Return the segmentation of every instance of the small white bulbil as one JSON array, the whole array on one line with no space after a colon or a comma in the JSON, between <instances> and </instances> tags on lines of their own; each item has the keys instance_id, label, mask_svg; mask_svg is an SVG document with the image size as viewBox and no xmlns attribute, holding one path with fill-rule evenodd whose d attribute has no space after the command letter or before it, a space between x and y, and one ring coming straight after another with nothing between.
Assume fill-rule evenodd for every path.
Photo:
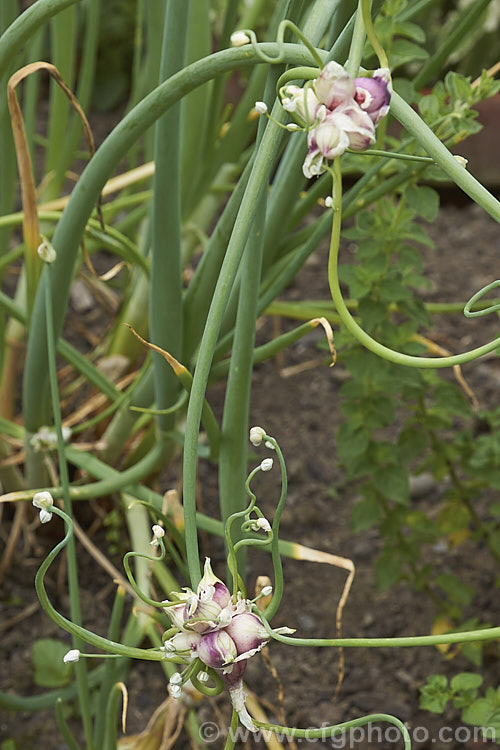
<instances>
[{"instance_id":1,"label":"small white bulbil","mask_svg":"<svg viewBox=\"0 0 500 750\"><path fill-rule=\"evenodd\" d=\"M266 472L271 470L273 466L273 459L271 458L266 458L261 462L260 467L263 472Z\"/></svg>"},{"instance_id":2,"label":"small white bulbil","mask_svg":"<svg viewBox=\"0 0 500 750\"><path fill-rule=\"evenodd\" d=\"M30 444L36 453L46 450L57 450L57 435L55 430L50 428L47 426L42 426L30 439ZM70 440L72 432L70 427L62 427L62 434L63 440L66 444Z\"/></svg>"},{"instance_id":3,"label":"small white bulbil","mask_svg":"<svg viewBox=\"0 0 500 750\"><path fill-rule=\"evenodd\" d=\"M72 649L67 652L63 658L64 663L72 663L77 662L79 661L81 652L77 649Z\"/></svg>"},{"instance_id":4,"label":"small white bulbil","mask_svg":"<svg viewBox=\"0 0 500 750\"><path fill-rule=\"evenodd\" d=\"M291 132L295 132L301 130L300 126L298 124L294 123L290 123L286 125L286 129Z\"/></svg>"},{"instance_id":5,"label":"small white bulbil","mask_svg":"<svg viewBox=\"0 0 500 750\"><path fill-rule=\"evenodd\" d=\"M47 263L53 263L56 259L56 252L52 245L46 238L42 238L42 242L37 249L37 253L42 260Z\"/></svg>"},{"instance_id":6,"label":"small white bulbil","mask_svg":"<svg viewBox=\"0 0 500 750\"><path fill-rule=\"evenodd\" d=\"M333 200L332 196L327 196L325 199L325 205L327 208L331 208L333 205Z\"/></svg>"},{"instance_id":7,"label":"small white bulbil","mask_svg":"<svg viewBox=\"0 0 500 750\"><path fill-rule=\"evenodd\" d=\"M170 684L169 689L171 696L176 699L180 699L182 696L182 688L178 685L174 684Z\"/></svg>"},{"instance_id":8,"label":"small white bulbil","mask_svg":"<svg viewBox=\"0 0 500 750\"><path fill-rule=\"evenodd\" d=\"M250 43L250 39L247 34L243 31L236 31L231 34L230 40L233 47L238 47L243 46Z\"/></svg>"},{"instance_id":9,"label":"small white bulbil","mask_svg":"<svg viewBox=\"0 0 500 750\"><path fill-rule=\"evenodd\" d=\"M164 537L165 533L164 529L161 526L157 525L153 525L152 529L153 535L153 540L149 543L153 546L159 546L159 540Z\"/></svg>"},{"instance_id":10,"label":"small white bulbil","mask_svg":"<svg viewBox=\"0 0 500 750\"><path fill-rule=\"evenodd\" d=\"M262 517L257 519L253 522L252 526L254 530L259 531L261 530L265 532L269 532L271 531L271 527L269 521L265 518Z\"/></svg>"},{"instance_id":11,"label":"small white bulbil","mask_svg":"<svg viewBox=\"0 0 500 750\"><path fill-rule=\"evenodd\" d=\"M272 594L273 590L272 584L267 586L264 586L261 591L261 596L268 596Z\"/></svg>"},{"instance_id":12,"label":"small white bulbil","mask_svg":"<svg viewBox=\"0 0 500 750\"><path fill-rule=\"evenodd\" d=\"M459 155L453 155L455 160L457 161L459 165L463 167L464 169L467 167L468 161L466 158Z\"/></svg>"},{"instance_id":13,"label":"small white bulbil","mask_svg":"<svg viewBox=\"0 0 500 750\"><path fill-rule=\"evenodd\" d=\"M253 426L250 430L249 438L251 443L256 447L260 446L264 437L266 433L262 428L258 426Z\"/></svg>"},{"instance_id":14,"label":"small white bulbil","mask_svg":"<svg viewBox=\"0 0 500 750\"><path fill-rule=\"evenodd\" d=\"M33 498L33 506L40 510L40 519L41 523L46 523L50 521L52 517L51 509L54 503L53 498L50 492L46 491L42 491L35 494Z\"/></svg>"},{"instance_id":15,"label":"small white bulbil","mask_svg":"<svg viewBox=\"0 0 500 750\"><path fill-rule=\"evenodd\" d=\"M180 673L179 672L175 672L171 677L169 681L171 686L174 685L178 685L182 684L182 677Z\"/></svg>"},{"instance_id":16,"label":"small white bulbil","mask_svg":"<svg viewBox=\"0 0 500 750\"><path fill-rule=\"evenodd\" d=\"M265 447L269 449L270 450L275 450L275 447L272 442L268 441L265 442Z\"/></svg>"},{"instance_id":17,"label":"small white bulbil","mask_svg":"<svg viewBox=\"0 0 500 750\"><path fill-rule=\"evenodd\" d=\"M311 87L301 88L295 85L288 85L279 90L283 108L287 111L300 118L300 120L307 124L312 124L315 120L321 107L321 103Z\"/></svg>"},{"instance_id":18,"label":"small white bulbil","mask_svg":"<svg viewBox=\"0 0 500 750\"><path fill-rule=\"evenodd\" d=\"M209 676L207 672L205 671L200 671L197 676L197 678L200 682L204 683L208 682L209 678Z\"/></svg>"},{"instance_id":19,"label":"small white bulbil","mask_svg":"<svg viewBox=\"0 0 500 750\"><path fill-rule=\"evenodd\" d=\"M48 523L52 518L52 513L44 509L42 509L39 516L40 518L40 522L43 524Z\"/></svg>"},{"instance_id":20,"label":"small white bulbil","mask_svg":"<svg viewBox=\"0 0 500 750\"><path fill-rule=\"evenodd\" d=\"M265 102L261 101L256 101L258 102L255 102L254 108L260 115L264 115L268 112L268 108Z\"/></svg>"},{"instance_id":21,"label":"small white bulbil","mask_svg":"<svg viewBox=\"0 0 500 750\"><path fill-rule=\"evenodd\" d=\"M181 658L184 663L188 664L195 658L197 649L200 639L200 634L193 632L180 632L165 642L163 647L167 658L171 655L175 655Z\"/></svg>"}]
</instances>

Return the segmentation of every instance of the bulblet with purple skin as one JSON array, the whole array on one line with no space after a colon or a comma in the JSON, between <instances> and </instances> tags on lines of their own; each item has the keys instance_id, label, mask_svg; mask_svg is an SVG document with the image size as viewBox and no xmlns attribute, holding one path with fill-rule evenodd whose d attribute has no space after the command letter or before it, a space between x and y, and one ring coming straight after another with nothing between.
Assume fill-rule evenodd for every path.
<instances>
[{"instance_id":1,"label":"bulblet with purple skin","mask_svg":"<svg viewBox=\"0 0 500 750\"><path fill-rule=\"evenodd\" d=\"M166 608L166 612L170 617L174 626L182 629L191 630L201 634L214 631L224 627L230 622L232 614L231 596L227 586L214 575L210 565L210 558L205 560L204 574L197 588L196 593L189 589L175 595L180 602L174 606Z\"/></svg>"},{"instance_id":2,"label":"bulblet with purple skin","mask_svg":"<svg viewBox=\"0 0 500 750\"><path fill-rule=\"evenodd\" d=\"M234 616L225 630L230 635L236 646L239 658L244 657L248 658L256 653L268 642L269 638L268 634L259 618L255 615L251 613L243 613Z\"/></svg>"},{"instance_id":3,"label":"bulblet with purple skin","mask_svg":"<svg viewBox=\"0 0 500 750\"><path fill-rule=\"evenodd\" d=\"M375 71L373 77L369 78L365 77L360 77L355 79L356 91L354 98L361 109L368 114L375 126L386 114L389 110L392 89L390 71L384 67Z\"/></svg>"},{"instance_id":4,"label":"bulblet with purple skin","mask_svg":"<svg viewBox=\"0 0 500 750\"><path fill-rule=\"evenodd\" d=\"M236 646L233 640L227 631L224 629L202 635L197 646L197 655L206 665L218 670L223 670L235 660L238 654Z\"/></svg>"},{"instance_id":5,"label":"bulblet with purple skin","mask_svg":"<svg viewBox=\"0 0 500 750\"><path fill-rule=\"evenodd\" d=\"M269 635L259 615L251 613L252 603L239 593L234 602L227 587L213 574L208 557L205 563L204 575L195 592L190 589L174 594L175 603L165 608L178 632L164 644L166 658L176 658L188 664L197 658L207 666L215 670L226 683L233 705L245 727L252 731L257 730L246 708L242 678L248 659L259 651L269 640ZM276 632L293 632L286 628L279 628Z\"/></svg>"}]
</instances>

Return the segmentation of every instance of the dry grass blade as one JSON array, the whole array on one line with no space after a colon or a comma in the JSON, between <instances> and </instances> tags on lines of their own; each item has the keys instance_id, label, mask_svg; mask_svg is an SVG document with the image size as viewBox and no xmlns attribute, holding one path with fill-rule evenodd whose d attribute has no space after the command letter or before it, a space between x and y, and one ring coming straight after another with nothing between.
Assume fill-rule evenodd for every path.
<instances>
[{"instance_id":1,"label":"dry grass blade","mask_svg":"<svg viewBox=\"0 0 500 750\"><path fill-rule=\"evenodd\" d=\"M92 276L101 281L108 281L116 277L122 268L128 264L124 260L121 261L116 264L110 269L102 275L98 274L94 267L90 256L86 248L85 242L82 240L81 246L85 263Z\"/></svg>"},{"instance_id":2,"label":"dry grass blade","mask_svg":"<svg viewBox=\"0 0 500 750\"><path fill-rule=\"evenodd\" d=\"M486 71L488 77L492 78L498 73L500 72L500 61L496 63ZM475 88L480 85L481 79L481 75L472 82L471 87Z\"/></svg>"},{"instance_id":3,"label":"dry grass blade","mask_svg":"<svg viewBox=\"0 0 500 750\"><path fill-rule=\"evenodd\" d=\"M186 367L179 362L169 353L158 346L151 343L144 339L128 324L126 324L133 334L142 344L161 355L173 369L174 373L178 376L188 372Z\"/></svg>"},{"instance_id":4,"label":"dry grass blade","mask_svg":"<svg viewBox=\"0 0 500 750\"><path fill-rule=\"evenodd\" d=\"M154 162L149 162L112 178L104 185L101 196L106 197L145 180L154 175ZM49 211L56 211L64 209L69 200L69 196L65 196L40 205L40 210Z\"/></svg>"},{"instance_id":5,"label":"dry grass blade","mask_svg":"<svg viewBox=\"0 0 500 750\"><path fill-rule=\"evenodd\" d=\"M0 622L0 633L7 632L10 628L28 618L40 609L40 605L38 601L33 602L27 606L20 612L8 619Z\"/></svg>"},{"instance_id":6,"label":"dry grass blade","mask_svg":"<svg viewBox=\"0 0 500 750\"><path fill-rule=\"evenodd\" d=\"M37 70L36 64L23 67L10 78L8 84L8 103L16 152L21 188L21 194L23 209L23 229L25 245L31 260L31 266L36 262L36 271L40 274L43 262L37 257L37 249L40 243L40 235L37 210L35 186L31 161L22 114L15 90L18 84L26 77Z\"/></svg>"},{"instance_id":7,"label":"dry grass blade","mask_svg":"<svg viewBox=\"0 0 500 750\"><path fill-rule=\"evenodd\" d=\"M9 568L14 551L19 537L25 524L26 508L26 504L20 504L16 509L14 516L14 518L4 553L0 562L0 583L1 583L8 568Z\"/></svg>"},{"instance_id":8,"label":"dry grass blade","mask_svg":"<svg viewBox=\"0 0 500 750\"><path fill-rule=\"evenodd\" d=\"M454 365L452 368L456 379L458 383L471 402L474 411L478 412L480 407L478 399L464 378L460 365ZM412 337L412 339L426 346L429 351L444 357L453 355L451 352L426 337L416 334Z\"/></svg>"},{"instance_id":9,"label":"dry grass blade","mask_svg":"<svg viewBox=\"0 0 500 750\"><path fill-rule=\"evenodd\" d=\"M257 697L253 692L246 690L246 704L249 712L252 717L259 722L268 723L268 719ZM272 731L268 730L261 730L261 736L269 750L283 750L283 745Z\"/></svg>"},{"instance_id":10,"label":"dry grass blade","mask_svg":"<svg viewBox=\"0 0 500 750\"><path fill-rule=\"evenodd\" d=\"M183 533L185 526L184 511L179 496L179 492L175 489L165 491L162 510L163 514L172 518L175 527Z\"/></svg>"},{"instance_id":11,"label":"dry grass blade","mask_svg":"<svg viewBox=\"0 0 500 750\"><path fill-rule=\"evenodd\" d=\"M348 571L348 575L344 584L343 590L336 611L336 625L337 637L340 638L342 634L342 616L343 610L348 598L355 574L355 566L352 560L294 543L293 546L294 550L293 559L328 564ZM339 673L334 695L334 700L338 695L343 679L345 666L344 653L343 649L339 647Z\"/></svg>"},{"instance_id":12,"label":"dry grass blade","mask_svg":"<svg viewBox=\"0 0 500 750\"><path fill-rule=\"evenodd\" d=\"M138 734L120 739L117 746L121 750L167 750L173 746L180 733L186 716L187 710L182 701L176 700L169 696L156 709L149 720L145 729Z\"/></svg>"},{"instance_id":13,"label":"dry grass blade","mask_svg":"<svg viewBox=\"0 0 500 750\"><path fill-rule=\"evenodd\" d=\"M87 118L74 94L66 84L55 66L46 62L35 62L21 68L12 75L8 82L8 102L15 144L20 180L24 218L23 222L24 238L32 269L32 283L36 283L42 267L42 261L38 258L37 251L40 240L35 187L31 161L21 109L17 98L16 89L20 82L29 76L41 70L47 71L63 91L81 120L85 136L91 155L95 153L94 139ZM104 224L99 204L98 213L103 230Z\"/></svg>"},{"instance_id":14,"label":"dry grass blade","mask_svg":"<svg viewBox=\"0 0 500 750\"><path fill-rule=\"evenodd\" d=\"M308 360L292 366L282 368L279 373L281 377L286 378L294 376L301 373L324 365L324 357L320 357L312 360Z\"/></svg>"},{"instance_id":15,"label":"dry grass blade","mask_svg":"<svg viewBox=\"0 0 500 750\"><path fill-rule=\"evenodd\" d=\"M186 707L182 707L178 715L175 728L172 732L173 727L171 719L172 715L168 716L164 726L162 741L159 750L170 750L174 745L181 732L183 726L187 711Z\"/></svg>"},{"instance_id":16,"label":"dry grass blade","mask_svg":"<svg viewBox=\"0 0 500 750\"><path fill-rule=\"evenodd\" d=\"M109 402L108 396L100 393L90 397L87 402L82 405L79 409L75 411L64 420L64 426L69 427L79 424L90 414L97 413L99 409ZM137 376L137 371L128 374L116 384L118 390L123 391ZM77 445L75 447L82 447Z\"/></svg>"},{"instance_id":17,"label":"dry grass blade","mask_svg":"<svg viewBox=\"0 0 500 750\"><path fill-rule=\"evenodd\" d=\"M25 459L25 451L21 450L15 454L2 459L0 462L0 468L5 468L10 466L14 466L23 464Z\"/></svg>"},{"instance_id":18,"label":"dry grass blade","mask_svg":"<svg viewBox=\"0 0 500 750\"><path fill-rule=\"evenodd\" d=\"M331 325L327 319L323 317L318 317L320 318L315 318L310 321L310 325L314 327L321 325L324 329L332 358L331 367L335 365L336 361L337 355L336 349L334 343L333 331Z\"/></svg>"},{"instance_id":19,"label":"dry grass blade","mask_svg":"<svg viewBox=\"0 0 500 750\"><path fill-rule=\"evenodd\" d=\"M282 366L282 352L280 351L275 356L276 363L282 377L289 377L300 373L309 369L312 369L323 364L324 358L317 358L292 366L286 368ZM337 354L334 342L333 330L328 320L324 317L320 317L309 320L309 325L314 328L321 324L325 332L332 360L329 367L333 367L336 364ZM280 331L276 327L279 316L273 318L275 328L274 333L276 338Z\"/></svg>"},{"instance_id":20,"label":"dry grass blade","mask_svg":"<svg viewBox=\"0 0 500 750\"><path fill-rule=\"evenodd\" d=\"M81 527L77 521L73 518L73 524L75 535L82 545L98 564L108 573L114 582L121 586L134 598L136 598L136 594L127 580L113 564L99 549L91 540Z\"/></svg>"},{"instance_id":21,"label":"dry grass blade","mask_svg":"<svg viewBox=\"0 0 500 750\"><path fill-rule=\"evenodd\" d=\"M122 682L118 682L117 687L121 690L123 698L122 715L122 730L124 734L126 731L126 719L128 704L128 691L125 684Z\"/></svg>"}]
</instances>

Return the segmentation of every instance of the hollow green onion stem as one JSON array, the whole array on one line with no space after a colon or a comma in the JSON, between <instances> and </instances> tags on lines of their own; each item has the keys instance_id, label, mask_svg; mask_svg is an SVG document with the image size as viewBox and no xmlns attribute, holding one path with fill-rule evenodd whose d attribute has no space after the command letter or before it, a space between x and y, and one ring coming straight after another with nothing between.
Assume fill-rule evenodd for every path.
<instances>
[{"instance_id":1,"label":"hollow green onion stem","mask_svg":"<svg viewBox=\"0 0 500 750\"><path fill-rule=\"evenodd\" d=\"M279 547L279 527L281 516L287 496L288 484L286 466L282 452L277 442L273 437L265 435L263 440L270 443L274 448L279 462L281 473L281 493L272 523L272 531L273 535L271 545L271 551L274 573L273 597L265 611L267 619L270 621L277 611L282 599L284 586L281 557Z\"/></svg>"},{"instance_id":2,"label":"hollow green onion stem","mask_svg":"<svg viewBox=\"0 0 500 750\"><path fill-rule=\"evenodd\" d=\"M126 553L123 559L123 565L128 579L132 587L139 598L150 606L157 607L163 609L165 604L152 599L142 592L136 582L133 574L131 570L129 560L133 558L138 558L150 561L154 563L163 561L165 557L165 547L162 539L158 539L161 552L160 556L155 556L133 551Z\"/></svg>"},{"instance_id":3,"label":"hollow green onion stem","mask_svg":"<svg viewBox=\"0 0 500 750\"><path fill-rule=\"evenodd\" d=\"M378 58L379 62L381 68L388 68L388 60L384 49L377 38L373 24L371 13L371 0L360 0L360 6L364 25L367 36L372 46L374 51Z\"/></svg>"},{"instance_id":4,"label":"hollow green onion stem","mask_svg":"<svg viewBox=\"0 0 500 750\"><path fill-rule=\"evenodd\" d=\"M244 68L260 63L259 57L252 47L223 50L193 63L171 77L149 94L127 114L102 145L96 155L88 164L77 183L53 237L53 244L58 257L54 265L54 285L59 294L52 300L54 315L54 325L57 336L62 330L74 265L81 237L88 219L91 214L103 186L120 161L143 133L165 112L189 92L219 75L237 68ZM43 312L43 281L37 295L30 332L23 387L25 422L27 429L34 432L43 424L47 416L44 406L44 392L47 386L46 376L41 366L46 346L46 331ZM311 63L311 55L303 45L284 43L285 62L298 65ZM257 47L266 54L276 52L278 46L274 43L262 43ZM255 195L249 199L254 202Z\"/></svg>"},{"instance_id":5,"label":"hollow green onion stem","mask_svg":"<svg viewBox=\"0 0 500 750\"><path fill-rule=\"evenodd\" d=\"M344 301L340 287L338 275L338 259L342 213L342 178L340 162L340 158L335 158L333 166L333 217L328 270L328 276L331 294L341 321L357 340L373 353L389 361L402 365L426 369L438 369L468 362L497 348L500 344L500 338L462 354L443 357L419 357L398 352L378 342L365 332L353 318Z\"/></svg>"},{"instance_id":6,"label":"hollow green onion stem","mask_svg":"<svg viewBox=\"0 0 500 750\"><path fill-rule=\"evenodd\" d=\"M407 728L402 721L391 715L385 714L371 714L361 718L335 725L316 728L301 729L293 727L287 727L258 721L254 720L254 723L260 728L293 737L311 740L321 739L326 740L354 728L377 722L385 722L395 725L400 731L404 744L405 750L411 750L411 740L409 732Z\"/></svg>"},{"instance_id":7,"label":"hollow green onion stem","mask_svg":"<svg viewBox=\"0 0 500 750\"><path fill-rule=\"evenodd\" d=\"M420 636L385 637L363 638L302 638L280 634L272 630L270 625L262 613L258 613L261 618L268 633L275 640L288 645L306 647L387 648L434 646L445 644L456 644L500 639L500 627L495 627L472 631L458 632L453 632L445 634Z\"/></svg>"},{"instance_id":8,"label":"hollow green onion stem","mask_svg":"<svg viewBox=\"0 0 500 750\"><path fill-rule=\"evenodd\" d=\"M57 438L57 449L59 461L59 472L62 490L65 513L71 520L72 514L72 505L69 490L69 478L68 467L65 453L61 411L59 398L57 376L56 351L52 313L52 265L46 265L45 270L46 283L45 290L45 304L47 331L48 365L54 420ZM93 750L92 726L86 664L82 662L76 665L75 672L78 689L79 700L86 741L89 750ZM68 580L71 618L77 625L81 624L81 610L79 596L78 577L75 545L73 535L67 541ZM82 644L78 636L74 632L73 637L73 645L74 649L80 649Z\"/></svg>"},{"instance_id":9,"label":"hollow green onion stem","mask_svg":"<svg viewBox=\"0 0 500 750\"><path fill-rule=\"evenodd\" d=\"M8 69L12 60L23 45L35 32L41 26L52 17L66 8L79 2L79 0L44 0L44 2L34 3L15 19L2 35L0 39L0 80Z\"/></svg>"}]
</instances>

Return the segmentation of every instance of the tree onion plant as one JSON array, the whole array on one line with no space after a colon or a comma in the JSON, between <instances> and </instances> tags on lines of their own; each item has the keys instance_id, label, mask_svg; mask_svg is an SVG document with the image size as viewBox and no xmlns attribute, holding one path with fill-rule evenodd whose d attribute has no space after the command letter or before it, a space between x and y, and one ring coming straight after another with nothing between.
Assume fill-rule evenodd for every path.
<instances>
[{"instance_id":1,"label":"tree onion plant","mask_svg":"<svg viewBox=\"0 0 500 750\"><path fill-rule=\"evenodd\" d=\"M80 129L91 106L99 41L100 0L39 0L21 13L16 0L3 0L0 9L0 270L4 276L15 262L20 269L16 292L0 292L1 321L1 502L13 504L18 530L32 501L45 525L55 514L63 519L66 533L40 566L34 585L45 613L74 639L64 661L75 664L75 686L32 699L0 693L1 705L30 710L54 705L59 728L70 748L83 748L68 726L61 704L77 695L86 750L116 747L118 707L129 658L161 662L189 735L202 747L193 697L227 692L234 713L225 748L234 747L238 720L246 729L314 739L329 737L376 721L395 724L406 749L410 747L409 731L397 717L375 713L348 722L307 730L264 722L246 701L243 681L246 662L273 640L299 647L392 648L480 642L500 638L500 627L394 638L303 638L296 635L294 621L278 629L271 624L283 596L282 555L297 556L298 545L280 539L279 524L287 493L287 472L278 437L248 423L253 367L322 325L334 364L336 336L326 318L377 357L405 368L438 369L461 365L499 348L500 338L460 354L437 356L383 343L358 323L355 300L343 299L338 263L342 222L439 170L498 222L500 204L450 150L467 134L446 129L444 115L426 123L418 110L418 91L435 78L446 58L439 49L426 58L397 59L389 27L377 23L382 3L370 0L278 0L273 3L193 0L137 3L136 36L130 41L132 78L127 111L89 159L67 197L62 195L69 169L80 153ZM107 636L99 636L84 627L80 603L74 503L109 495L120 499L133 549L126 554ZM306 322L256 347L256 324L327 235L331 238L327 274L333 305L324 315L306 315ZM111 283L121 299L114 324L93 353L84 355L64 337L70 292L76 277L83 276L99 291ZM219 467L219 516L214 519L198 511L196 496L198 462L208 460ZM45 587L45 574L63 549L67 552L70 616L57 612ZM75 423L62 405L58 369L67 366L92 406ZM255 547L270 553L274 577L253 596L247 592L246 554ZM273 518L264 517L251 484L256 474L277 469L282 478ZM200 557L199 530L224 539L228 574L224 583ZM34 64L47 53L57 73L50 82L47 137L37 137L36 111L43 68ZM182 456L182 521L156 476L181 452ZM385 0L397 27L418 36L418 13L434 3ZM476 14L458 18L451 38L456 46L489 5L486 1L473 3ZM481 301L498 281L473 294L465 315L485 314L499 308ZM219 420L211 409L209 385L225 380L224 410ZM117 355L125 361L125 377L110 379L98 362ZM117 258L119 265L99 277L91 260L99 250ZM490 74L477 79L476 100L492 95L498 87ZM129 590L140 605L123 626L125 591ZM248 474L249 438L255 448L269 452ZM16 390L19 347L26 342L21 394ZM416 86L393 75L400 65L416 73ZM245 86L237 102L230 98L235 72ZM402 138L387 135L389 117L401 123ZM16 206L15 154L17 158L23 206ZM100 656L103 664L90 671L85 658ZM148 571L152 569L161 598L153 596ZM21 107L15 107L17 82L23 90ZM13 457L23 443L23 468ZM29 64L23 84L15 72ZM89 448L78 439L98 437ZM91 694L97 688L100 696L96 710ZM22 421L15 403L22 396ZM100 652L86 653L86 643Z\"/></svg>"}]
</instances>

